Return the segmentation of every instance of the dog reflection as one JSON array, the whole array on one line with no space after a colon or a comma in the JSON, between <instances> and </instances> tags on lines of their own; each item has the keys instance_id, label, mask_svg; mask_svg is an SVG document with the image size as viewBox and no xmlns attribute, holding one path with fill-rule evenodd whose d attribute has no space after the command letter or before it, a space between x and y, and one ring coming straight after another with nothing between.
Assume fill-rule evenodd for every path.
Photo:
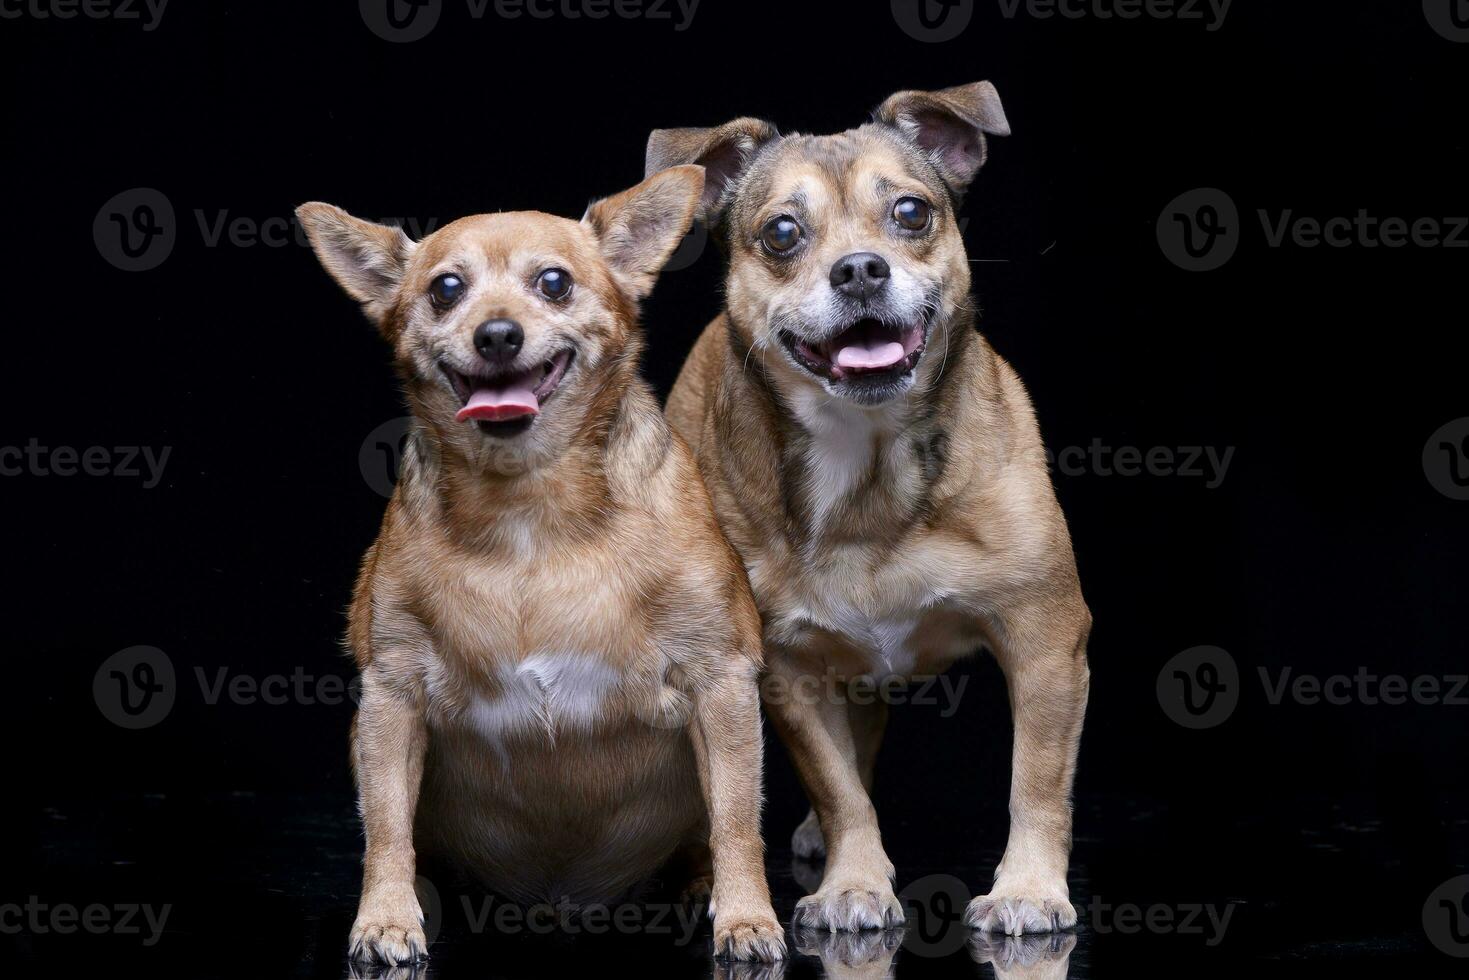
<instances>
[{"instance_id":1,"label":"dog reflection","mask_svg":"<svg viewBox=\"0 0 1469 980\"><path fill-rule=\"evenodd\" d=\"M975 932L969 940L969 952L978 964L990 964L995 980L1065 980L1068 974L1070 954L1078 942L1074 933L1033 934L1016 937Z\"/></svg>"},{"instance_id":2,"label":"dog reflection","mask_svg":"<svg viewBox=\"0 0 1469 980\"><path fill-rule=\"evenodd\" d=\"M348 980L430 980L433 975L426 961L403 965L386 965L359 961L348 957Z\"/></svg>"},{"instance_id":3,"label":"dog reflection","mask_svg":"<svg viewBox=\"0 0 1469 980\"><path fill-rule=\"evenodd\" d=\"M798 928L794 932L796 950L802 955L819 957L824 975L829 980L882 980L895 976L894 961L905 934L903 929L832 932L825 929Z\"/></svg>"}]
</instances>

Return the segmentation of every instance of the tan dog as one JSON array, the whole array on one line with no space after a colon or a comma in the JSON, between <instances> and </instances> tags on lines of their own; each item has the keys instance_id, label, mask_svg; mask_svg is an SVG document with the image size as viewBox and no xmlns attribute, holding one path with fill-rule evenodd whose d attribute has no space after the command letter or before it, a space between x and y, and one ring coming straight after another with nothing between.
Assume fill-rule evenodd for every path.
<instances>
[{"instance_id":1,"label":"tan dog","mask_svg":"<svg viewBox=\"0 0 1469 980\"><path fill-rule=\"evenodd\" d=\"M1091 619L1080 590L1067 528L1053 493L1032 407L1017 374L975 333L968 264L955 212L985 157L986 135L1009 133L995 88L983 82L937 92L899 92L885 101L870 124L833 136L778 135L770 123L742 118L716 128L656 131L648 144L648 172L694 162L708 168L703 210L730 253L726 308L699 339L668 401L667 416L694 448L722 525L745 562L762 616L768 666L767 709L795 759L814 809L793 839L798 855L828 855L822 885L798 905L797 923L837 929L876 928L902 920L869 791L886 708L800 695L815 677L837 683L935 674L982 645L993 652L1006 674L1015 724L1010 838L992 888L966 910L972 927L1010 933L1061 930L1076 922L1066 882L1071 830L1070 794L1088 687L1086 648Z\"/></svg>"},{"instance_id":2,"label":"tan dog","mask_svg":"<svg viewBox=\"0 0 1469 980\"><path fill-rule=\"evenodd\" d=\"M711 846L716 953L742 960L782 958L784 935L771 910L759 830L762 753L757 686L761 655L758 621L743 570L718 529L694 462L636 373L641 345L635 307L690 224L703 186L702 169L682 166L592 206L581 222L531 212L483 215L454 222L416 244L395 229L364 222L326 204L307 204L298 213L322 262L391 342L415 420L397 489L376 542L366 556L351 611L349 641L364 682L351 748L366 836L363 891L349 946L353 957L404 964L427 953L415 888L415 845L449 855L506 898L529 902L608 903L625 895L679 849Z\"/></svg>"}]
</instances>

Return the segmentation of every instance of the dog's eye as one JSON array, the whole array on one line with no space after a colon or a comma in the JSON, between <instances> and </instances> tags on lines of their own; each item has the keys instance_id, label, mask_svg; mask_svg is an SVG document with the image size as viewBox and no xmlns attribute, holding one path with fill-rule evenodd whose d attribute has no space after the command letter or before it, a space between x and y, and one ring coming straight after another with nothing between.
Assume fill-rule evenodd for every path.
<instances>
[{"instance_id":1,"label":"dog's eye","mask_svg":"<svg viewBox=\"0 0 1469 980\"><path fill-rule=\"evenodd\" d=\"M921 199L913 197L904 197L897 201L893 210L893 218L903 228L916 231L924 229L929 224L931 212L929 205Z\"/></svg>"},{"instance_id":2,"label":"dog's eye","mask_svg":"<svg viewBox=\"0 0 1469 980\"><path fill-rule=\"evenodd\" d=\"M798 244L801 236L801 227L791 216L780 216L767 223L761 233L761 238L766 247L777 253L788 252Z\"/></svg>"},{"instance_id":3,"label":"dog's eye","mask_svg":"<svg viewBox=\"0 0 1469 980\"><path fill-rule=\"evenodd\" d=\"M572 277L568 271L557 268L549 268L540 273L536 285L540 292L549 299L556 300L563 300L569 295L572 288Z\"/></svg>"},{"instance_id":4,"label":"dog's eye","mask_svg":"<svg viewBox=\"0 0 1469 980\"><path fill-rule=\"evenodd\" d=\"M441 309L446 309L458 302L466 291L466 285L462 278L449 272L434 279L429 288L429 294L432 304Z\"/></svg>"}]
</instances>

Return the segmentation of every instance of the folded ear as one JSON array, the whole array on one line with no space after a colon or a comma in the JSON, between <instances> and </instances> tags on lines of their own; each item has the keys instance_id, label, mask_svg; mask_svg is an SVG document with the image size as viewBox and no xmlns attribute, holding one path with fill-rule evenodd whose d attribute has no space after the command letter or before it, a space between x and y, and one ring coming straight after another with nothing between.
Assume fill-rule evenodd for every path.
<instances>
[{"instance_id":1,"label":"folded ear","mask_svg":"<svg viewBox=\"0 0 1469 980\"><path fill-rule=\"evenodd\" d=\"M705 184L704 169L698 166L686 165L663 170L630 189L592 204L583 219L596 235L608 264L633 296L640 299L651 291L658 273L691 227Z\"/></svg>"},{"instance_id":2,"label":"folded ear","mask_svg":"<svg viewBox=\"0 0 1469 980\"><path fill-rule=\"evenodd\" d=\"M385 315L401 279L414 244L401 229L355 218L340 208L320 202L311 202L298 207L296 214L322 264L348 294L360 302L371 319L378 322Z\"/></svg>"},{"instance_id":3,"label":"folded ear","mask_svg":"<svg viewBox=\"0 0 1469 980\"><path fill-rule=\"evenodd\" d=\"M988 80L932 92L902 91L891 95L876 111L878 121L897 127L930 156L943 178L955 192L962 192L974 178L986 158L986 135L1009 136L1010 128L995 87Z\"/></svg>"},{"instance_id":4,"label":"folded ear","mask_svg":"<svg viewBox=\"0 0 1469 980\"><path fill-rule=\"evenodd\" d=\"M758 119L742 117L716 127L654 130L650 136L646 149L645 176L650 176L666 168L686 164L695 164L704 167L706 174L703 196L697 216L708 222L720 212L726 190L743 172L757 148L780 135L772 124Z\"/></svg>"}]
</instances>

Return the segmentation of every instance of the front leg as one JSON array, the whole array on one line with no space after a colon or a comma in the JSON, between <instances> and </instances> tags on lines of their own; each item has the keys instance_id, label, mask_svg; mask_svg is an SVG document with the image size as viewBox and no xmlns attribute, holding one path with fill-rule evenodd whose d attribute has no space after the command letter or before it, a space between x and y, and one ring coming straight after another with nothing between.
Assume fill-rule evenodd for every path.
<instances>
[{"instance_id":1,"label":"front leg","mask_svg":"<svg viewBox=\"0 0 1469 980\"><path fill-rule=\"evenodd\" d=\"M990 892L971 901L965 920L973 928L1012 935L1067 930L1076 924L1077 914L1069 899L1066 877L1071 843L1071 791L1088 690L1086 647L1091 618L1078 593L1068 601L1008 611L992 628L991 644L1007 679L1014 726L1009 840Z\"/></svg>"},{"instance_id":2,"label":"front leg","mask_svg":"<svg viewBox=\"0 0 1469 980\"><path fill-rule=\"evenodd\" d=\"M362 893L349 941L349 956L354 960L398 965L412 963L428 957L422 912L414 889L416 864L412 830L428 740L421 702L416 695L390 685L380 670L369 665L363 674L360 706L354 723L353 760L366 839Z\"/></svg>"},{"instance_id":3,"label":"front leg","mask_svg":"<svg viewBox=\"0 0 1469 980\"><path fill-rule=\"evenodd\" d=\"M718 957L739 960L779 961L786 957L785 935L774 913L765 874L761 816L763 749L754 663L748 669L734 669L697 695L690 729L708 814L713 875L709 906L714 919L715 952Z\"/></svg>"},{"instance_id":4,"label":"front leg","mask_svg":"<svg viewBox=\"0 0 1469 980\"><path fill-rule=\"evenodd\" d=\"M804 682L798 667L781 654L773 654L764 703L799 772L825 840L827 863L820 888L797 904L796 925L835 930L883 929L904 922L903 910L892 889L894 869L883 848L875 811L859 771L859 755L845 703L812 692L821 688Z\"/></svg>"}]
</instances>

